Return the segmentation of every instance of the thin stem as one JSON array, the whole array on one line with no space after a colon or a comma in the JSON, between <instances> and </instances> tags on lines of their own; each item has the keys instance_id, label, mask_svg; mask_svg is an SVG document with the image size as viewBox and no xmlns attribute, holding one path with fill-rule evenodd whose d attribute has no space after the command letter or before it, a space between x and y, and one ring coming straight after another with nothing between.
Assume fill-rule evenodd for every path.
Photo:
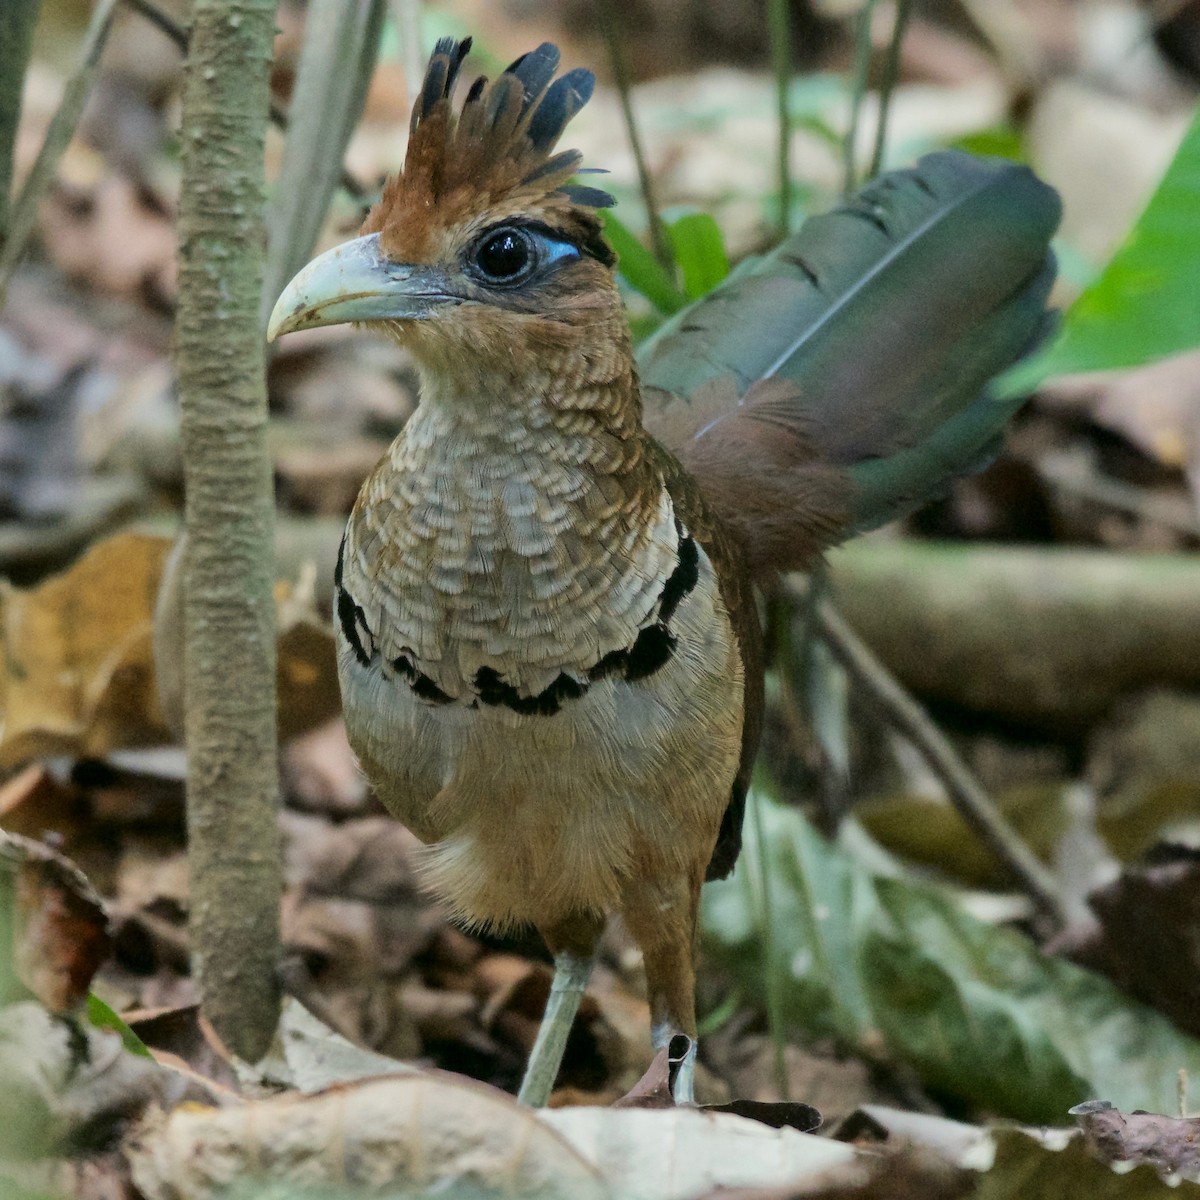
<instances>
[{"instance_id":1,"label":"thin stem","mask_svg":"<svg viewBox=\"0 0 1200 1200\"><path fill-rule=\"evenodd\" d=\"M790 1087L785 1054L786 1043L782 988L777 948L774 932L773 906L770 885L770 872L767 862L766 838L762 818L762 798L752 789L748 798L748 806L754 830L760 911L759 927L762 932L766 978L765 991L768 1023L773 1049L773 1064L779 1096L785 1102L790 1101Z\"/></svg>"},{"instance_id":2,"label":"thin stem","mask_svg":"<svg viewBox=\"0 0 1200 1200\"><path fill-rule=\"evenodd\" d=\"M843 195L848 198L855 189L857 182L855 161L862 107L868 84L872 45L871 36L872 20L877 0L866 0L856 20L855 47L851 81L851 105L849 125L843 144Z\"/></svg>"},{"instance_id":3,"label":"thin stem","mask_svg":"<svg viewBox=\"0 0 1200 1200\"><path fill-rule=\"evenodd\" d=\"M172 16L161 9L150 0L124 0L125 4L152 24L171 40L185 56L188 49L189 35L188 30ZM339 185L356 201L366 203L372 198L372 191L349 172L346 168L342 167L339 172ZM269 116L273 126L285 133L289 125L289 114L279 103L272 99L269 105Z\"/></svg>"},{"instance_id":4,"label":"thin stem","mask_svg":"<svg viewBox=\"0 0 1200 1200\"><path fill-rule=\"evenodd\" d=\"M1048 923L1059 929L1066 924L1067 912L1052 874L1035 856L1001 814L956 751L918 703L885 668L828 601L817 606L818 629L835 657L842 663L892 725L915 745L946 788L949 798L965 821L1016 877Z\"/></svg>"},{"instance_id":5,"label":"thin stem","mask_svg":"<svg viewBox=\"0 0 1200 1200\"><path fill-rule=\"evenodd\" d=\"M892 94L899 75L901 48L911 11L909 0L897 0L896 13L879 90L879 105L874 144L868 175L872 179L881 169L885 148L888 119Z\"/></svg>"},{"instance_id":6,"label":"thin stem","mask_svg":"<svg viewBox=\"0 0 1200 1200\"><path fill-rule=\"evenodd\" d=\"M421 0L390 0L393 21L396 26L410 107L414 105L419 94L423 76L423 49L421 35Z\"/></svg>"},{"instance_id":7,"label":"thin stem","mask_svg":"<svg viewBox=\"0 0 1200 1200\"><path fill-rule=\"evenodd\" d=\"M776 88L778 147L779 222L781 235L785 236L791 231L794 193L791 182L790 155L791 127L789 97L791 66L791 32L788 0L769 0L768 18L771 58Z\"/></svg>"},{"instance_id":8,"label":"thin stem","mask_svg":"<svg viewBox=\"0 0 1200 1200\"><path fill-rule=\"evenodd\" d=\"M6 0L0 7L0 253L5 246L14 165L13 154L20 114L23 86L32 45L32 37L40 6L40 0Z\"/></svg>"},{"instance_id":9,"label":"thin stem","mask_svg":"<svg viewBox=\"0 0 1200 1200\"><path fill-rule=\"evenodd\" d=\"M621 44L612 0L600 0L597 9L603 34L609 53L614 78L618 91L624 120L639 180L639 187L646 210L651 247L656 259L671 278L675 279L675 260L660 215L654 192L652 179L646 162L631 103L631 88L627 65Z\"/></svg>"},{"instance_id":10,"label":"thin stem","mask_svg":"<svg viewBox=\"0 0 1200 1200\"><path fill-rule=\"evenodd\" d=\"M80 63L68 81L60 104L51 122L36 160L13 207L0 259L0 303L4 297L8 280L35 226L40 202L53 182L57 166L73 135L81 115L99 59L110 31L116 0L100 0L93 12L86 34Z\"/></svg>"}]
</instances>

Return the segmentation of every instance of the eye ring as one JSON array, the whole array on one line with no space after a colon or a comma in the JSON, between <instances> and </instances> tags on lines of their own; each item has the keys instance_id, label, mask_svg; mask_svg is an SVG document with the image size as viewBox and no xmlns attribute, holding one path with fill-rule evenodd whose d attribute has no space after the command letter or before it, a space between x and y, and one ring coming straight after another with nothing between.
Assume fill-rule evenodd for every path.
<instances>
[{"instance_id":1,"label":"eye ring","mask_svg":"<svg viewBox=\"0 0 1200 1200\"><path fill-rule=\"evenodd\" d=\"M512 285L523 281L533 272L538 263L537 246L528 232L516 226L505 226L488 232L476 245L470 255L471 266L481 279L491 284Z\"/></svg>"}]
</instances>

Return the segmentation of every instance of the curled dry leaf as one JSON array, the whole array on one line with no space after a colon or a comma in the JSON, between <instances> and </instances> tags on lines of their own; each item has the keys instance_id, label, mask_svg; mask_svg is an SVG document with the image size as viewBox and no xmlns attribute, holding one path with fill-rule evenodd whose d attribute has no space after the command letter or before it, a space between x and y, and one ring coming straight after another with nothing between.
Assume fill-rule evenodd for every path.
<instances>
[{"instance_id":1,"label":"curled dry leaf","mask_svg":"<svg viewBox=\"0 0 1200 1200\"><path fill-rule=\"evenodd\" d=\"M105 907L90 883L72 862L46 845L18 835L0 832L0 923L11 912L11 964L0 961L0 994L11 967L16 978L52 1013L66 1013L77 1009L85 1000L95 972L111 952L112 936Z\"/></svg>"},{"instance_id":2,"label":"curled dry leaf","mask_svg":"<svg viewBox=\"0 0 1200 1200\"><path fill-rule=\"evenodd\" d=\"M624 1200L682 1200L705 1195L716 1188L756 1188L777 1187L820 1176L824 1172L858 1162L870 1164L875 1158L843 1144L785 1128L775 1129L740 1116L677 1106L670 1109L563 1108L542 1112L542 1120L560 1132L584 1157L596 1164L615 1195Z\"/></svg>"},{"instance_id":3,"label":"curled dry leaf","mask_svg":"<svg viewBox=\"0 0 1200 1200\"><path fill-rule=\"evenodd\" d=\"M151 617L159 576L169 542L161 537L127 534L102 541L67 570L28 592L0 585L0 767L51 754L100 754L116 747L160 742L169 738L156 698L151 647Z\"/></svg>"},{"instance_id":4,"label":"curled dry leaf","mask_svg":"<svg viewBox=\"0 0 1200 1200\"><path fill-rule=\"evenodd\" d=\"M223 1110L189 1107L154 1116L144 1124L129 1149L135 1183L147 1200L210 1200L235 1180L256 1179L307 1187L346 1186L369 1189L463 1185L473 1197L508 1196L542 1200L594 1200L611 1195L595 1166L531 1111L500 1091L437 1071L337 1086L310 1096L290 1095Z\"/></svg>"}]
</instances>

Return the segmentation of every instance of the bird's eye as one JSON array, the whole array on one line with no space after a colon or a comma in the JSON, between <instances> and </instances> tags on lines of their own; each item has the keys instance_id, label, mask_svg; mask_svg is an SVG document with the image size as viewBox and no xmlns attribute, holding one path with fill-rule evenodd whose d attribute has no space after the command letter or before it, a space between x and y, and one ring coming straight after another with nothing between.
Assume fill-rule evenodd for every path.
<instances>
[{"instance_id":1,"label":"bird's eye","mask_svg":"<svg viewBox=\"0 0 1200 1200\"><path fill-rule=\"evenodd\" d=\"M535 250L531 238L522 230L515 228L504 228L490 235L479 246L474 257L475 266L488 282L503 283L514 283L524 278L534 267L536 260Z\"/></svg>"}]
</instances>

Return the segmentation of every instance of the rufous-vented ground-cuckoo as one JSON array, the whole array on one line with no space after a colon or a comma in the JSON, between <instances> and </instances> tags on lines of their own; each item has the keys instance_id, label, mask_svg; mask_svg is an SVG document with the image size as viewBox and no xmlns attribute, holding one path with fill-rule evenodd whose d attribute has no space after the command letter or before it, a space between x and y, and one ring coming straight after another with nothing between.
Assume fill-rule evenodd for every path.
<instances>
[{"instance_id":1,"label":"rufous-vented ground-cuckoo","mask_svg":"<svg viewBox=\"0 0 1200 1200\"><path fill-rule=\"evenodd\" d=\"M654 1045L695 1030L693 957L701 883L731 871L763 712L763 661L752 583L770 572L808 565L824 547L922 501L951 475L984 461L1013 407L987 393L986 381L1037 339L1055 266L1047 245L1060 217L1057 196L1024 168L948 151L876 180L845 206L819 218L667 325L636 360L597 211L610 196L574 182L581 155L554 149L567 123L592 94L593 74L578 68L554 79L560 55L546 43L491 81L476 79L457 113L450 97L469 42L439 42L413 113L406 160L366 219L360 236L312 261L278 298L269 335L338 322L363 322L404 344L420 367L420 405L358 494L335 575L339 660L347 732L380 799L425 842L424 876L464 922L501 929L531 922L556 956L555 984L520 1095L532 1104L546 1101L606 916L617 912L644 952ZM691 1099L690 1061L677 1082L677 1099Z\"/></svg>"}]
</instances>

